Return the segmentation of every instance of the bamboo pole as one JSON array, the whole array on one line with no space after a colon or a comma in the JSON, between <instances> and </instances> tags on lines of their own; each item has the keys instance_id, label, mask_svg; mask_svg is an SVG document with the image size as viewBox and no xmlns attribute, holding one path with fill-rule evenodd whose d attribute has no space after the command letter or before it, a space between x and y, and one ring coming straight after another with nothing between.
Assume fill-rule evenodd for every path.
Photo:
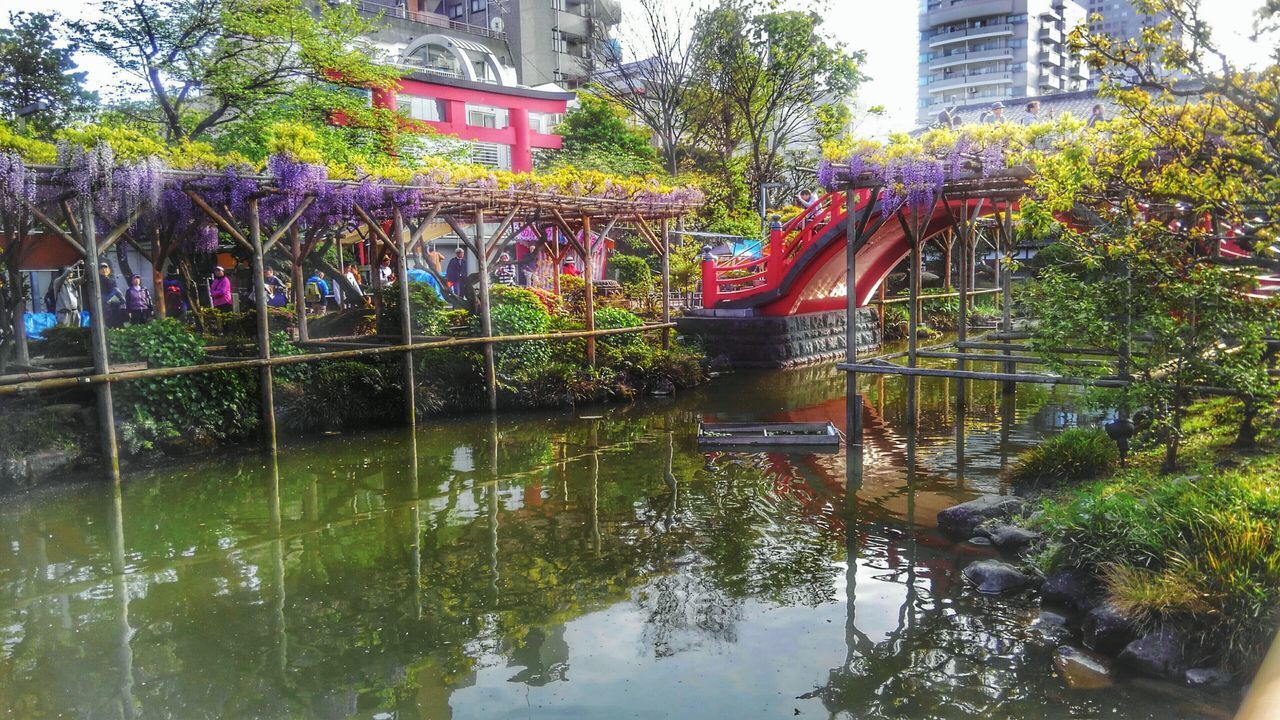
<instances>
[{"instance_id":1,"label":"bamboo pole","mask_svg":"<svg viewBox=\"0 0 1280 720\"><path fill-rule=\"evenodd\" d=\"M594 300L594 288L593 245L591 235L591 221L590 216L583 216L582 223L582 240L584 272L583 270L585 303L586 309L586 328L589 332L595 329ZM589 336L586 343L586 352L588 365L593 368L596 366L596 344L594 336Z\"/></svg>"},{"instance_id":2,"label":"bamboo pole","mask_svg":"<svg viewBox=\"0 0 1280 720\"><path fill-rule=\"evenodd\" d=\"M289 228L291 261L292 260L291 274L293 297L298 324L298 336L300 342L307 342L309 338L309 323L305 298L304 276L302 262L302 250L300 232L296 226Z\"/></svg>"},{"instance_id":3,"label":"bamboo pole","mask_svg":"<svg viewBox=\"0 0 1280 720\"><path fill-rule=\"evenodd\" d=\"M920 247L919 236L914 226L909 237L911 245L909 257L910 266L909 271L909 292L908 357L909 367L917 367L918 335L920 316Z\"/></svg>"},{"instance_id":4,"label":"bamboo pole","mask_svg":"<svg viewBox=\"0 0 1280 720\"><path fill-rule=\"evenodd\" d=\"M969 207L967 201L961 203L961 215L959 239L960 246L959 253L955 254L959 268L958 275L958 293L957 344L967 341L968 324L969 282L964 266L972 229L968 214ZM967 369L964 359L959 359L957 363L957 369L962 371ZM950 264L947 271L950 272Z\"/></svg>"},{"instance_id":5,"label":"bamboo pole","mask_svg":"<svg viewBox=\"0 0 1280 720\"><path fill-rule=\"evenodd\" d=\"M670 249L670 224L668 219L663 219L660 225L662 254L661 259L662 324L670 324L670 265L669 261ZM670 329L665 329L662 334L662 345L664 350L669 350L671 345L671 336Z\"/></svg>"},{"instance_id":6,"label":"bamboo pole","mask_svg":"<svg viewBox=\"0 0 1280 720\"><path fill-rule=\"evenodd\" d=\"M304 363L342 360L431 349L530 341L557 341L584 338L591 336L600 337L623 334L652 332L676 327L675 323L662 324L657 323L637 327L508 336L453 338L447 340L423 342L410 345L391 345L340 351L291 356L274 356L268 359L259 358L166 368L156 368L127 372L100 373L92 375L0 386L0 396L102 383L173 377L185 375L257 368L266 365L273 367Z\"/></svg>"},{"instance_id":7,"label":"bamboo pole","mask_svg":"<svg viewBox=\"0 0 1280 720\"><path fill-rule=\"evenodd\" d=\"M856 191L851 185L847 188L846 211L846 358L849 363L857 363L858 347L857 333L858 329L857 265L858 235L859 224L858 215L854 211L856 204ZM857 373L852 372L847 375L846 399L847 407L846 429L847 439L847 452L856 447L860 458L864 439L863 424L863 400L859 393ZM863 213L870 213L872 207L868 206ZM854 460L846 459L852 464Z\"/></svg>"},{"instance_id":8,"label":"bamboo pole","mask_svg":"<svg viewBox=\"0 0 1280 720\"><path fill-rule=\"evenodd\" d=\"M90 285L89 302L91 318L91 349L95 374L110 375L105 319L102 302L102 290L101 276L97 270L99 261L96 237L96 220L91 197L85 196L82 200L82 239ZM96 388L99 428L103 454L106 461L109 479L117 483L120 479L120 465L118 444L115 429L112 387L110 382L103 382Z\"/></svg>"},{"instance_id":9,"label":"bamboo pole","mask_svg":"<svg viewBox=\"0 0 1280 720\"><path fill-rule=\"evenodd\" d=\"M253 252L253 262L255 305L257 316L257 335L258 355L260 359L267 360L271 359L270 342L270 331L266 290L264 278L265 264L265 253L262 236L258 199L252 198L248 201L249 219L249 239ZM269 363L259 367L259 375L262 421L263 425L262 432L264 445L273 450L276 446L276 421L274 409L274 394L272 368Z\"/></svg>"},{"instance_id":10,"label":"bamboo pole","mask_svg":"<svg viewBox=\"0 0 1280 720\"><path fill-rule=\"evenodd\" d=\"M1012 275L1009 264L1011 259L1010 254L1013 247L1013 217L1011 204L1006 203L1002 227L1002 251L1000 255L1000 263L1002 270L1000 277L1002 312L1002 330L1006 333L1012 333L1011 283ZM1004 393L1012 393L1017 389L1013 383L1006 383L1003 388ZM1006 373L1016 372L1016 366L1011 363L1006 366Z\"/></svg>"},{"instance_id":11,"label":"bamboo pole","mask_svg":"<svg viewBox=\"0 0 1280 720\"><path fill-rule=\"evenodd\" d=\"M482 335L487 339L493 336L490 289L490 282L488 266L488 242L484 230L484 209L477 208L475 212L473 234L476 254L478 258L479 280L479 296L477 300L480 306ZM496 360L494 343L490 341L483 345L488 406L491 411L497 411L497 395Z\"/></svg>"},{"instance_id":12,"label":"bamboo pole","mask_svg":"<svg viewBox=\"0 0 1280 720\"><path fill-rule=\"evenodd\" d=\"M401 329L403 337L402 344L411 345L413 341L413 332L408 279L408 263L405 237L404 218L398 207L394 212L392 230L397 251L397 277L399 296ZM411 350L405 352L402 371L403 376L406 418L411 427L416 423L416 385L413 361L413 354Z\"/></svg>"}]
</instances>

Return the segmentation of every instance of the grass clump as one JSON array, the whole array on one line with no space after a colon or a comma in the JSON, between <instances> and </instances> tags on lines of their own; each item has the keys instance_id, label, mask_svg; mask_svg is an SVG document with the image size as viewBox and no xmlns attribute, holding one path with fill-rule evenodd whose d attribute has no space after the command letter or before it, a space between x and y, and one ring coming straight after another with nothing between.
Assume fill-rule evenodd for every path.
<instances>
[{"instance_id":1,"label":"grass clump","mask_svg":"<svg viewBox=\"0 0 1280 720\"><path fill-rule=\"evenodd\" d=\"M1044 503L1034 523L1047 541L1036 562L1045 573L1069 567L1087 570L1103 580L1109 601L1150 628L1167 626L1183 633L1205 662L1218 663L1246 678L1256 671L1280 625L1280 451L1273 437L1264 437L1261 450L1244 453L1232 447L1234 424L1225 422L1210 426L1205 419L1230 417L1230 409L1217 400L1194 407L1192 423L1204 429L1187 448L1187 474L1173 478L1159 473L1161 454L1157 448L1138 453L1132 466L1107 479L1068 489Z\"/></svg>"},{"instance_id":2,"label":"grass clump","mask_svg":"<svg viewBox=\"0 0 1280 720\"><path fill-rule=\"evenodd\" d=\"M1022 485L1043 485L1097 478L1112 468L1118 459L1118 450L1115 442L1100 428L1072 428L1052 437L1020 456L1010 472L1010 479Z\"/></svg>"}]
</instances>

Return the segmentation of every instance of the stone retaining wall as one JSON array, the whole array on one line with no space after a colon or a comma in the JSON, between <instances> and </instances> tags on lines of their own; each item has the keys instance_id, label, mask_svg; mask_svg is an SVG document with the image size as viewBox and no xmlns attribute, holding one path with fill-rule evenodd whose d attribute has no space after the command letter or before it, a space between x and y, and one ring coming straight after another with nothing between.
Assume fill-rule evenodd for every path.
<instances>
[{"instance_id":1,"label":"stone retaining wall","mask_svg":"<svg viewBox=\"0 0 1280 720\"><path fill-rule=\"evenodd\" d=\"M694 310L677 320L680 333L701 338L708 357L741 368L782 368L843 359L845 355L845 311L835 311L780 317L754 316L742 311L716 311ZM879 347L880 335L876 313L864 308L858 314L858 342L860 348Z\"/></svg>"}]
</instances>

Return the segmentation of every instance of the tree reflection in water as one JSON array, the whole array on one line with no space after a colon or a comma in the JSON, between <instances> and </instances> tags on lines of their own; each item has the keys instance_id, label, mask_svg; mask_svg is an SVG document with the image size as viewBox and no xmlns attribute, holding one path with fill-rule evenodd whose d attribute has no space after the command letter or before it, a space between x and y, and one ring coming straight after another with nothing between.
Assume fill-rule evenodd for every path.
<instances>
[{"instance_id":1,"label":"tree reflection in water","mask_svg":"<svg viewBox=\"0 0 1280 720\"><path fill-rule=\"evenodd\" d=\"M866 465L831 456L761 454L704 457L694 439L697 419L844 419L844 378L827 370L735 377L679 399L610 409L600 421L569 415L467 419L283 447L277 457L244 454L136 477L117 487L80 487L6 503L0 515L0 717L169 718L309 717L482 718L501 714L664 717L790 715L794 711L854 717L1016 717L1114 713L1126 717L1195 717L1199 708L1128 683L1105 693L1071 693L1048 670L1051 647L1030 628L1031 612L1025 601L979 599L954 581L972 551L942 538L932 527L937 508L999 486L999 461L1040 438L1038 423L1070 413L1069 399L1036 389L1007 404L988 384L921 381L912 417L901 383L865 382ZM958 390L969 419L956 429Z\"/></svg>"}]
</instances>

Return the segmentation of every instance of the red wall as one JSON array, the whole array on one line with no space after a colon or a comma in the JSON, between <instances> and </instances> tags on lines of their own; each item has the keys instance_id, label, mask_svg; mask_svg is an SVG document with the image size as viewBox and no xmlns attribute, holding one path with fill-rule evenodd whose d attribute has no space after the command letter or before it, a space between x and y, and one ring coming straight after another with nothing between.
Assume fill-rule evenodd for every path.
<instances>
[{"instance_id":1,"label":"red wall","mask_svg":"<svg viewBox=\"0 0 1280 720\"><path fill-rule=\"evenodd\" d=\"M439 99L445 107L445 121L424 123L443 133L456 136L462 139L507 145L511 147L512 170L516 172L528 172L532 170L532 152L533 148L560 149L563 141L559 135L532 132L529 126L529 111L562 115L567 109L567 100L555 100L531 98L496 92L434 84L405 78L399 82L400 90L408 94ZM466 125L466 107L467 103L509 109L509 127L501 129L493 129ZM376 107L396 108L398 92L392 91L374 92L373 101Z\"/></svg>"}]
</instances>

